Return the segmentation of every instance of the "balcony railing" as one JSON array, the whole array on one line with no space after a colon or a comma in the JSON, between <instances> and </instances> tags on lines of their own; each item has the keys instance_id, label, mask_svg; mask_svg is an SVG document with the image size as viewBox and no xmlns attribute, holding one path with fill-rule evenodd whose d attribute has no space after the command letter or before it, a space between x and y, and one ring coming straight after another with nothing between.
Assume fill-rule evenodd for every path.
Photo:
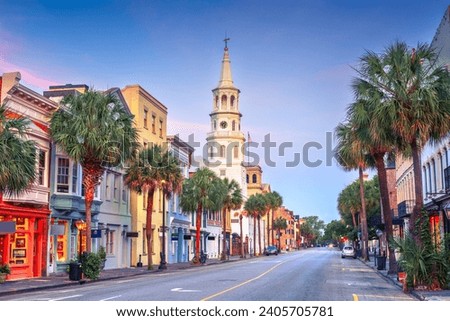
<instances>
[{"instance_id":1,"label":"balcony railing","mask_svg":"<svg viewBox=\"0 0 450 321\"><path fill-rule=\"evenodd\" d=\"M414 203L414 201L412 200L405 200L398 204L398 217L400 218L411 215L413 211Z\"/></svg>"}]
</instances>

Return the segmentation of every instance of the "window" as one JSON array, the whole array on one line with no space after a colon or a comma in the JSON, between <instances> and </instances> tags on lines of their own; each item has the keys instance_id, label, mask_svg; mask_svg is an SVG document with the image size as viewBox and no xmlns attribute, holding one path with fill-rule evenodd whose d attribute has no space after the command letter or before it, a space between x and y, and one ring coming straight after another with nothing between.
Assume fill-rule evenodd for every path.
<instances>
[{"instance_id":1,"label":"window","mask_svg":"<svg viewBox=\"0 0 450 321\"><path fill-rule=\"evenodd\" d=\"M78 164L74 163L72 167L72 193L75 194L77 193L78 175Z\"/></svg>"},{"instance_id":2,"label":"window","mask_svg":"<svg viewBox=\"0 0 450 321\"><path fill-rule=\"evenodd\" d=\"M215 98L215 108L217 109L219 106L219 98L217 95Z\"/></svg>"},{"instance_id":3,"label":"window","mask_svg":"<svg viewBox=\"0 0 450 321\"><path fill-rule=\"evenodd\" d=\"M146 234L147 232L145 226L143 229L142 246L142 252L145 256L147 253L147 234Z\"/></svg>"},{"instance_id":4,"label":"window","mask_svg":"<svg viewBox=\"0 0 450 321\"><path fill-rule=\"evenodd\" d=\"M247 173L246 178L246 182L248 185L249 181L249 176Z\"/></svg>"},{"instance_id":5,"label":"window","mask_svg":"<svg viewBox=\"0 0 450 321\"><path fill-rule=\"evenodd\" d=\"M106 200L110 200L111 198L111 187L110 176L112 176L108 173L106 174L105 189L105 198Z\"/></svg>"},{"instance_id":6,"label":"window","mask_svg":"<svg viewBox=\"0 0 450 321\"><path fill-rule=\"evenodd\" d=\"M152 115L152 133L156 134L156 116L154 115Z\"/></svg>"},{"instance_id":7,"label":"window","mask_svg":"<svg viewBox=\"0 0 450 321\"><path fill-rule=\"evenodd\" d=\"M144 129L145 127L147 130L148 126L148 111L145 107L144 109L143 122Z\"/></svg>"},{"instance_id":8,"label":"window","mask_svg":"<svg viewBox=\"0 0 450 321\"><path fill-rule=\"evenodd\" d=\"M57 171L57 192L60 193L68 193L69 191L69 159L67 158L58 158L57 165L58 166Z\"/></svg>"},{"instance_id":9,"label":"window","mask_svg":"<svg viewBox=\"0 0 450 321\"><path fill-rule=\"evenodd\" d=\"M122 202L127 202L127 189L123 176L122 179Z\"/></svg>"},{"instance_id":10,"label":"window","mask_svg":"<svg viewBox=\"0 0 450 321\"><path fill-rule=\"evenodd\" d=\"M235 131L236 129L236 123L233 119L232 124L232 131Z\"/></svg>"},{"instance_id":11,"label":"window","mask_svg":"<svg viewBox=\"0 0 450 321\"><path fill-rule=\"evenodd\" d=\"M38 159L38 184L42 186L45 185L45 171L46 165L45 167L46 161L46 152L43 150L39 150Z\"/></svg>"},{"instance_id":12,"label":"window","mask_svg":"<svg viewBox=\"0 0 450 321\"><path fill-rule=\"evenodd\" d=\"M257 176L258 175L254 174L252 176L252 183L257 183Z\"/></svg>"},{"instance_id":13,"label":"window","mask_svg":"<svg viewBox=\"0 0 450 321\"><path fill-rule=\"evenodd\" d=\"M226 176L226 170L225 169L221 169L220 172L220 176Z\"/></svg>"},{"instance_id":14,"label":"window","mask_svg":"<svg viewBox=\"0 0 450 321\"><path fill-rule=\"evenodd\" d=\"M222 145L220 147L220 157L225 157L225 147L226 146Z\"/></svg>"},{"instance_id":15,"label":"window","mask_svg":"<svg viewBox=\"0 0 450 321\"><path fill-rule=\"evenodd\" d=\"M436 172L436 168L435 159L433 158L431 162L431 166L432 174L431 172L432 178L432 192L436 193L437 191Z\"/></svg>"},{"instance_id":16,"label":"window","mask_svg":"<svg viewBox=\"0 0 450 321\"><path fill-rule=\"evenodd\" d=\"M160 119L159 124L159 136L162 137L163 137L163 121L164 120Z\"/></svg>"},{"instance_id":17,"label":"window","mask_svg":"<svg viewBox=\"0 0 450 321\"><path fill-rule=\"evenodd\" d=\"M231 108L234 108L235 98L235 96L231 96L230 100L230 104Z\"/></svg>"},{"instance_id":18,"label":"window","mask_svg":"<svg viewBox=\"0 0 450 321\"><path fill-rule=\"evenodd\" d=\"M221 108L223 109L227 107L227 97L226 95L222 95L221 100Z\"/></svg>"},{"instance_id":19,"label":"window","mask_svg":"<svg viewBox=\"0 0 450 321\"><path fill-rule=\"evenodd\" d=\"M106 254L109 255L114 255L114 244L115 234L115 230L111 230L107 229L106 232Z\"/></svg>"},{"instance_id":20,"label":"window","mask_svg":"<svg viewBox=\"0 0 450 321\"><path fill-rule=\"evenodd\" d=\"M213 122L213 130L216 130L217 128L217 123L215 119Z\"/></svg>"},{"instance_id":21,"label":"window","mask_svg":"<svg viewBox=\"0 0 450 321\"><path fill-rule=\"evenodd\" d=\"M114 175L114 184L113 197L114 201L118 201L119 200L120 182L120 176L118 175Z\"/></svg>"}]
</instances>

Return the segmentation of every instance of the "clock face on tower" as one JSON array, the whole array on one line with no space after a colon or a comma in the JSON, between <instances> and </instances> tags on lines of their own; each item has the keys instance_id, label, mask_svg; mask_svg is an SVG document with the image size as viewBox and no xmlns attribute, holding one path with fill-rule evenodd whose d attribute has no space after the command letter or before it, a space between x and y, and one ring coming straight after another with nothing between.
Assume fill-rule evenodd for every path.
<instances>
[{"instance_id":1,"label":"clock face on tower","mask_svg":"<svg viewBox=\"0 0 450 321\"><path fill-rule=\"evenodd\" d=\"M227 127L227 122L226 121L222 121L220 124L220 126L222 129L226 129Z\"/></svg>"}]
</instances>

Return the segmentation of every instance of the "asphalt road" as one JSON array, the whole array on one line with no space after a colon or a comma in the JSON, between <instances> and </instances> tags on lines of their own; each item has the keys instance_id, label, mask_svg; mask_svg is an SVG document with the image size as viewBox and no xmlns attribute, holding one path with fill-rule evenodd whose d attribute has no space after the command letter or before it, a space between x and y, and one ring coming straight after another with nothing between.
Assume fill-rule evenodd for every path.
<instances>
[{"instance_id":1,"label":"asphalt road","mask_svg":"<svg viewBox=\"0 0 450 321\"><path fill-rule=\"evenodd\" d=\"M30 301L215 301L335 301L393 301L414 300L411 296L404 294L401 290L384 279L360 261L351 258L341 259L340 252L333 248L316 248L272 256L255 258L222 264L206 266L172 272L159 273L116 280L97 282L80 286L20 294L8 297L7 300L19 301L23 300Z\"/></svg>"}]
</instances>

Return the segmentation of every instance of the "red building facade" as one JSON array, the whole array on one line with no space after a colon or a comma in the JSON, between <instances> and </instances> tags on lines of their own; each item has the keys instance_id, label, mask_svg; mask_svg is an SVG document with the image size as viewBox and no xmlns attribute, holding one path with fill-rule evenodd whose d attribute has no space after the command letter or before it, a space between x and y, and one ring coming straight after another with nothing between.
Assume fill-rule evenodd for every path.
<instances>
[{"instance_id":1,"label":"red building facade","mask_svg":"<svg viewBox=\"0 0 450 321\"><path fill-rule=\"evenodd\" d=\"M47 275L46 269L48 257L48 241L50 213L49 207L50 157L51 146L48 131L48 122L52 112L56 110L57 104L19 83L22 75L18 72L4 73L0 78L1 90L0 102L7 107L8 113L11 117L26 116L31 122L26 138L35 141L37 151L36 158L36 166L37 176L36 180L30 189L18 196L6 196L0 197L0 222L15 222L15 230L0 235L0 263L10 265L11 273L7 279L20 279Z\"/></svg>"}]
</instances>

